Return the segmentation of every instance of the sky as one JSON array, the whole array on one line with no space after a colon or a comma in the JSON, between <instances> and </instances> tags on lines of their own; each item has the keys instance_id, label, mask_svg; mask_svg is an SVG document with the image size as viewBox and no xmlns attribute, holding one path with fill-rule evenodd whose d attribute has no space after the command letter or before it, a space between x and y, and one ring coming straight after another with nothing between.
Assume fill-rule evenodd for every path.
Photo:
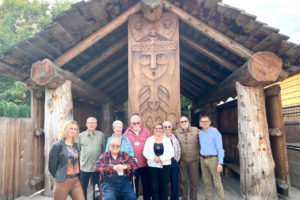
<instances>
[{"instance_id":1,"label":"sky","mask_svg":"<svg viewBox=\"0 0 300 200\"><path fill-rule=\"evenodd\" d=\"M300 44L300 0L223 0L222 3L238 8L245 10L246 13L254 15L258 18L255 19L267 24L272 27L280 29L279 33L286 35L290 37L289 41L296 44Z\"/></svg>"}]
</instances>

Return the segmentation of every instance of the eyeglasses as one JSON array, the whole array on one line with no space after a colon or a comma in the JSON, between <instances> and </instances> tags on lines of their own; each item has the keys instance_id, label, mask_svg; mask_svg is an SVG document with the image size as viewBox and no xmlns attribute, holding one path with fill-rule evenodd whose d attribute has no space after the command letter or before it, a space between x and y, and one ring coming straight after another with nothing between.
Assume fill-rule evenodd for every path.
<instances>
[{"instance_id":1,"label":"eyeglasses","mask_svg":"<svg viewBox=\"0 0 300 200\"><path fill-rule=\"evenodd\" d=\"M140 125L141 122L132 122L134 123L130 123L135 126L136 125Z\"/></svg>"},{"instance_id":2,"label":"eyeglasses","mask_svg":"<svg viewBox=\"0 0 300 200\"><path fill-rule=\"evenodd\" d=\"M170 128L172 127L170 126L164 126L165 129Z\"/></svg>"},{"instance_id":3,"label":"eyeglasses","mask_svg":"<svg viewBox=\"0 0 300 200\"><path fill-rule=\"evenodd\" d=\"M115 148L120 148L120 145L112 144L110 144L110 147Z\"/></svg>"},{"instance_id":4,"label":"eyeglasses","mask_svg":"<svg viewBox=\"0 0 300 200\"><path fill-rule=\"evenodd\" d=\"M211 121L209 121L200 121L200 123L207 123Z\"/></svg>"},{"instance_id":5,"label":"eyeglasses","mask_svg":"<svg viewBox=\"0 0 300 200\"><path fill-rule=\"evenodd\" d=\"M186 120L184 121L180 121L180 123L187 123L189 121Z\"/></svg>"},{"instance_id":6,"label":"eyeglasses","mask_svg":"<svg viewBox=\"0 0 300 200\"><path fill-rule=\"evenodd\" d=\"M154 130L162 130L162 128L154 128Z\"/></svg>"}]
</instances>

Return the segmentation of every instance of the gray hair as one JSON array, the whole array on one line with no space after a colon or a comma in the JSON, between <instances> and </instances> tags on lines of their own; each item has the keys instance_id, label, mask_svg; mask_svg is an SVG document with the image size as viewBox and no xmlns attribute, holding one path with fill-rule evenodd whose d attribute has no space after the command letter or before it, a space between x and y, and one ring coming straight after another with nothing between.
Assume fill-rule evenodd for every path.
<instances>
[{"instance_id":1,"label":"gray hair","mask_svg":"<svg viewBox=\"0 0 300 200\"><path fill-rule=\"evenodd\" d=\"M87 117L87 122L93 120L95 120L97 123L97 119L94 117L89 117L88 119Z\"/></svg>"},{"instance_id":2,"label":"gray hair","mask_svg":"<svg viewBox=\"0 0 300 200\"><path fill-rule=\"evenodd\" d=\"M123 126L123 122L119 120L115 120L112 124L112 126L114 129L117 124L121 124L122 128Z\"/></svg>"},{"instance_id":3,"label":"gray hair","mask_svg":"<svg viewBox=\"0 0 300 200\"><path fill-rule=\"evenodd\" d=\"M163 123L163 127L164 126L170 125L172 129L172 123L169 121L164 121Z\"/></svg>"},{"instance_id":4,"label":"gray hair","mask_svg":"<svg viewBox=\"0 0 300 200\"><path fill-rule=\"evenodd\" d=\"M141 120L140 116L136 114L135 114L131 116L130 121L131 122L133 118L139 118Z\"/></svg>"}]
</instances>

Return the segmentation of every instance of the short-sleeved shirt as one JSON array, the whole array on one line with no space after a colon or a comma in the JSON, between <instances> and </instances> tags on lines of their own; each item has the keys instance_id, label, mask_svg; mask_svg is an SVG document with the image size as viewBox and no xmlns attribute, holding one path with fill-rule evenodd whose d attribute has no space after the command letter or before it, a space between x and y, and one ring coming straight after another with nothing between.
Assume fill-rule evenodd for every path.
<instances>
[{"instance_id":1,"label":"short-sleeved shirt","mask_svg":"<svg viewBox=\"0 0 300 200\"><path fill-rule=\"evenodd\" d=\"M88 131L83 131L85 132L80 133L79 138L80 159L80 170L86 172L94 172L96 163L101 154L104 152L105 146L105 137L103 133L99 131L95 130L94 134L89 134Z\"/></svg>"}]
</instances>

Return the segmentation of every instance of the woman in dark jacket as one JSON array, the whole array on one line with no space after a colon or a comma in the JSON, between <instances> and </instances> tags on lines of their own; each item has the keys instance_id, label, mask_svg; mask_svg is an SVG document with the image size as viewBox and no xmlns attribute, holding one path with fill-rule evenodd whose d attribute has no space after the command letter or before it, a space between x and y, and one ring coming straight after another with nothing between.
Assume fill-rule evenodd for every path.
<instances>
[{"instance_id":1,"label":"woman in dark jacket","mask_svg":"<svg viewBox=\"0 0 300 200\"><path fill-rule=\"evenodd\" d=\"M79 130L77 122L73 120L69 120L63 124L60 133L58 137L59 141L58 141L52 145L49 155L48 167L51 174L55 178L54 185L54 200L65 200L69 194L73 200L84 200L84 194L78 177L79 173L79 150L77 141L78 141Z\"/></svg>"}]
</instances>

